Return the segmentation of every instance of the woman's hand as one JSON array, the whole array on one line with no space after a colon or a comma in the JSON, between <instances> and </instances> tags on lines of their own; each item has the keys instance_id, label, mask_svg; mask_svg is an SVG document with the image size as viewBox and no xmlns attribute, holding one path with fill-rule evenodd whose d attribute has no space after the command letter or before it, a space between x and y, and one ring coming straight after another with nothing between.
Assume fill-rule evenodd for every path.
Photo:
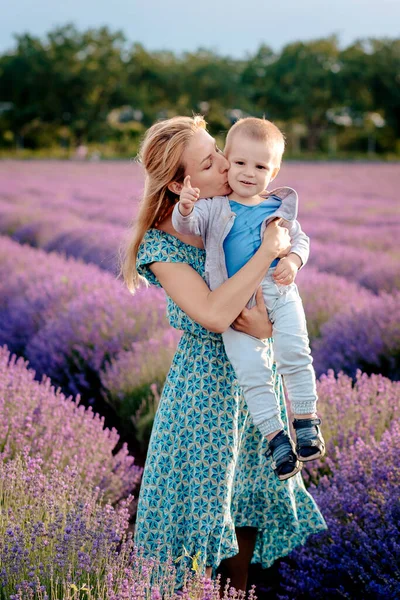
<instances>
[{"instance_id":1,"label":"woman's hand","mask_svg":"<svg viewBox=\"0 0 400 600\"><path fill-rule=\"evenodd\" d=\"M277 219L269 223L264 233L262 245L277 258L281 258L289 253L291 247L290 236L287 228L279 226L281 219Z\"/></svg>"},{"instance_id":2,"label":"woman's hand","mask_svg":"<svg viewBox=\"0 0 400 600\"><path fill-rule=\"evenodd\" d=\"M272 325L269 319L262 292L261 286L257 289L256 296L256 305L250 309L244 308L232 325L234 329L243 332L260 339L266 339L272 337Z\"/></svg>"}]
</instances>

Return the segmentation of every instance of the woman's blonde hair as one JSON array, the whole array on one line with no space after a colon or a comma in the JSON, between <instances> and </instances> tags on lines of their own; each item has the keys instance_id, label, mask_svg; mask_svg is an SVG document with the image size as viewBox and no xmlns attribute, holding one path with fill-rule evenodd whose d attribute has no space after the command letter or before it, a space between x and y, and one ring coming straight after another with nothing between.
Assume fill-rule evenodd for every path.
<instances>
[{"instance_id":1,"label":"woman's blonde hair","mask_svg":"<svg viewBox=\"0 0 400 600\"><path fill-rule=\"evenodd\" d=\"M206 128L206 123L202 116L187 117L178 116L163 121L157 122L147 130L139 152L139 159L145 170L145 186L137 217L130 233L130 238L122 254L121 274L130 292L134 293L141 281L146 281L137 273L136 262L139 247L147 230L159 224L170 214L178 196L168 189L168 185L175 181L183 183L185 170L182 157L184 151L194 134L197 130Z\"/></svg>"}]
</instances>

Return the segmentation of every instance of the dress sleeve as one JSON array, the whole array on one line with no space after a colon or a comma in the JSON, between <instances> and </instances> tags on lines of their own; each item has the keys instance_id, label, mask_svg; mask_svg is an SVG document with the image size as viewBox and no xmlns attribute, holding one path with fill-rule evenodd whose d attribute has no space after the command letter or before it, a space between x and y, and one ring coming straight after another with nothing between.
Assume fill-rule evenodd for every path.
<instances>
[{"instance_id":1,"label":"dress sleeve","mask_svg":"<svg viewBox=\"0 0 400 600\"><path fill-rule=\"evenodd\" d=\"M184 262L185 260L182 254L182 250L178 245L178 240L173 236L159 230L154 229L146 232L143 241L140 246L137 257L136 266L138 273L142 276L152 285L161 287L159 282L149 267L153 262Z\"/></svg>"}]
</instances>

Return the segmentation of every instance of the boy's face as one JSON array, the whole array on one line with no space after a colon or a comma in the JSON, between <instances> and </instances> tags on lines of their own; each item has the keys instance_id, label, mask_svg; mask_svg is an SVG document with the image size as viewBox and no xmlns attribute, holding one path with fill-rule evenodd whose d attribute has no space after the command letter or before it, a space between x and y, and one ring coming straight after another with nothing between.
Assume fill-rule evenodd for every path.
<instances>
[{"instance_id":1,"label":"boy's face","mask_svg":"<svg viewBox=\"0 0 400 600\"><path fill-rule=\"evenodd\" d=\"M266 190L270 182L275 178L279 171L280 157L264 142L252 139L248 136L238 133L234 135L225 154L230 163L230 167L228 173L228 182L234 193L243 198L249 198L257 195Z\"/></svg>"}]
</instances>

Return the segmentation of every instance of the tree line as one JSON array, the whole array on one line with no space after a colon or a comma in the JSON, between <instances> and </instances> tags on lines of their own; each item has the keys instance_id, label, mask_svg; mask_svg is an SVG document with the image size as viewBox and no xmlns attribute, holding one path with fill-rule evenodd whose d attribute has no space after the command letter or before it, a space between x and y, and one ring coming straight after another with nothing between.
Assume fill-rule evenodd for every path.
<instances>
[{"instance_id":1,"label":"tree line","mask_svg":"<svg viewBox=\"0 0 400 600\"><path fill-rule=\"evenodd\" d=\"M204 113L213 135L223 134L240 115L264 116L280 124L288 139L288 149L294 156L304 151L334 153L341 151L400 154L400 39L361 39L343 49L335 36L306 42L295 41L276 53L267 45L261 45L255 54L239 60L204 49L179 55L169 51L149 51L139 44L130 44L121 31L114 32L105 27L80 32L73 24L52 29L42 40L29 34L17 35L14 48L0 56L0 148L32 148L113 142L130 147L154 120L178 114Z\"/></svg>"}]
</instances>

